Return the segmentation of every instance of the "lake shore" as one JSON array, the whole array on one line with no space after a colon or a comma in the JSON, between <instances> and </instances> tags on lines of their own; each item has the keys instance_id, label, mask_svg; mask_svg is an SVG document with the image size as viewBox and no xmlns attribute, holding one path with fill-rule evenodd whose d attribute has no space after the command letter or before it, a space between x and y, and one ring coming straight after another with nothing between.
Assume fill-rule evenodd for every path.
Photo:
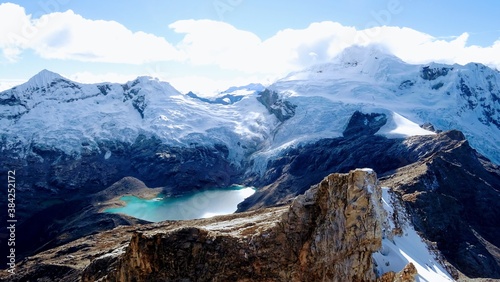
<instances>
[{"instance_id":1,"label":"lake shore","mask_svg":"<svg viewBox=\"0 0 500 282\"><path fill-rule=\"evenodd\" d=\"M191 193L169 197L168 195L162 195L159 193L131 193L114 198L106 203L100 210L106 213L116 213L130 216L147 221L156 222L167 220L182 220L211 217L217 215L229 214L234 213L237 209L237 205L255 192L254 188L239 186L232 186L224 188L204 190L195 193ZM152 191L142 191L145 192L154 192Z\"/></svg>"}]
</instances>

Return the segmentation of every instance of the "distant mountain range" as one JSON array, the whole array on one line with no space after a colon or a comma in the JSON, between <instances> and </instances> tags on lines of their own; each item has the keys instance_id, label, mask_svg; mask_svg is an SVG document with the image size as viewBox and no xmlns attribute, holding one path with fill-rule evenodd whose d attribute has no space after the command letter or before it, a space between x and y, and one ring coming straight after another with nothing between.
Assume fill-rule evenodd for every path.
<instances>
[{"instance_id":1,"label":"distant mountain range","mask_svg":"<svg viewBox=\"0 0 500 282\"><path fill-rule=\"evenodd\" d=\"M167 83L145 76L124 84L112 83L84 84L74 82L45 69L25 83L0 93L0 160L2 175L15 168L18 174L17 187L21 224L19 234L21 258L118 225L139 223L119 215L101 214L95 203L100 192L128 177L138 179L149 187L161 187L165 193L173 195L200 189L226 186L236 183L254 186L259 190L239 206L239 211L257 209L278 204L286 204L331 173L344 172L361 167L371 167L379 174L382 183L396 192L408 209L408 217L422 237L437 244L436 248L444 255L454 276L500 278L500 207L500 73L481 64L453 65L436 64L410 65L374 47L350 47L331 62L290 74L267 87L257 84L231 88L215 97L204 97L191 92L182 94ZM455 234L446 233L455 223L460 225ZM63 215L58 212L63 209L69 211Z\"/></svg>"}]
</instances>

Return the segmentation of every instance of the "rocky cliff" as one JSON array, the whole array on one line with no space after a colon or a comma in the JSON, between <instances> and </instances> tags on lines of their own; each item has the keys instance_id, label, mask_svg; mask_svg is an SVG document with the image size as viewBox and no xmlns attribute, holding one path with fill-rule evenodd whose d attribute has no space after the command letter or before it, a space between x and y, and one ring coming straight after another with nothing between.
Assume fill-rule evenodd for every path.
<instances>
[{"instance_id":1,"label":"rocky cliff","mask_svg":"<svg viewBox=\"0 0 500 282\"><path fill-rule=\"evenodd\" d=\"M0 161L0 174L7 175L7 168L17 171L17 197L24 199L17 203L19 218L23 220L18 229L18 258L52 247L59 242L56 238L67 231L65 226L81 217L81 214L91 210L94 220L88 220L89 224L85 227L68 232L70 239L76 239L80 235L85 235L104 230L103 226L99 227L102 219L109 220L111 216L97 213L95 203L101 192L125 177L138 177L150 187L162 187L165 193L181 194L203 188L228 186L239 181L235 179L241 172L227 160L228 149L223 145L211 147L195 146L188 148L181 148L166 145L156 138L148 138L142 135L132 144L111 141L101 144L101 148L107 148L108 152L112 152L112 156L106 159L104 151L90 151L77 158L52 148L43 148L33 145L31 149L36 153L20 158L13 152L2 151ZM107 231L117 224L106 224ZM6 244L0 244L0 251L5 251ZM204 173L198 173L201 163ZM5 220L6 214L1 214L0 219ZM133 191L127 188L126 192ZM4 258L0 258L3 264Z\"/></svg>"},{"instance_id":2,"label":"rocky cliff","mask_svg":"<svg viewBox=\"0 0 500 282\"><path fill-rule=\"evenodd\" d=\"M345 174L332 174L287 205L207 219L142 225L134 227L120 227L114 230L87 237L31 257L18 265L19 274L8 281L27 281L31 279L47 279L42 281L111 281L376 281L371 255L381 247L382 235L382 226L385 216L381 200L381 193L376 174L370 169L358 169ZM383 281L392 281L386 275Z\"/></svg>"},{"instance_id":3,"label":"rocky cliff","mask_svg":"<svg viewBox=\"0 0 500 282\"><path fill-rule=\"evenodd\" d=\"M149 281L182 279L201 281L366 281L375 280L372 263L371 254L380 248L382 235L380 222L382 214L380 195L375 172L357 170L347 174L329 176L318 185L299 197L288 207L275 211L271 219L257 224L248 224L248 218L245 224L228 228L208 226L187 227L166 232L142 233L135 233L125 254L119 260L117 270L108 275L107 281ZM83 281L94 281L96 277L85 272Z\"/></svg>"},{"instance_id":4,"label":"rocky cliff","mask_svg":"<svg viewBox=\"0 0 500 282\"><path fill-rule=\"evenodd\" d=\"M408 208L415 227L428 240L435 243L450 265L466 276L472 278L493 278L500 279L500 230L499 226L500 218L500 168L478 154L472 149L462 133L456 131L447 133L447 138L455 140L446 147L417 162L399 169L381 179L382 185L391 187L398 192ZM421 147L421 141L413 142L406 142L409 147ZM460 274L456 273L454 278L459 278Z\"/></svg>"},{"instance_id":5,"label":"rocky cliff","mask_svg":"<svg viewBox=\"0 0 500 282\"><path fill-rule=\"evenodd\" d=\"M437 134L394 139L375 134L387 122L387 115L381 114L354 112L347 124L342 137L322 139L316 142L286 149L277 157L268 161L266 170L262 174L255 177L255 181L250 184L261 188L253 195L240 204L239 209L242 211L280 203L285 203L291 198L303 193L312 185L319 182L324 176L334 172L346 173L358 167L369 167L375 170L380 175L389 174L394 170L427 158L442 150L446 150L465 140L464 134L455 130L443 132ZM470 153L475 154L469 146Z\"/></svg>"},{"instance_id":6,"label":"rocky cliff","mask_svg":"<svg viewBox=\"0 0 500 282\"><path fill-rule=\"evenodd\" d=\"M414 136L404 139L389 139L372 133L381 126L386 117L378 115L354 113L344 132L344 137L325 139L285 151L280 157L270 161L267 169L258 183L262 188L239 205L240 210L254 209L278 203L286 203L295 196L302 193L315 181L332 172L346 172L355 167L372 167L382 178L382 184L398 192L407 205L411 220L417 230L443 254L450 267L456 269L454 276L456 280L462 277L477 278L500 278L499 223L500 207L500 168L474 150L461 132L455 130L440 132L434 135Z\"/></svg>"}]
</instances>

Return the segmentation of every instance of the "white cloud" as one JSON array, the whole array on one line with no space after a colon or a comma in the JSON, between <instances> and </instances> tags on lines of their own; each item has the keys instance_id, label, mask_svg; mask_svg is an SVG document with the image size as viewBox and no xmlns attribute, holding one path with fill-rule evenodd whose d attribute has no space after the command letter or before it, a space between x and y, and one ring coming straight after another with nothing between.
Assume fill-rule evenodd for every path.
<instances>
[{"instance_id":1,"label":"white cloud","mask_svg":"<svg viewBox=\"0 0 500 282\"><path fill-rule=\"evenodd\" d=\"M119 22L86 19L70 10L63 12L50 13L34 19L19 5L7 3L0 5L0 47L4 60L14 62L21 58L24 50L31 49L42 58L91 62L138 64L179 61L185 62L182 66L196 68L201 65L208 70L204 84L213 86L205 88L225 88L219 85L224 81L212 75L222 69L236 71L232 78L244 76L252 77L261 81L265 78L282 76L289 72L315 64L329 61L345 48L354 45L382 44L403 60L412 63L426 63L432 61L464 64L470 62L477 62L500 68L500 40L486 47L468 45L468 34L464 33L452 39L442 40L410 28L385 26L361 30L330 21L312 23L304 29L287 29L279 31L271 37L264 39L249 31L241 30L227 23L210 20L181 20L170 24L169 28L183 36L180 42L169 42L163 37L143 32L132 32ZM79 73L80 80L88 81L109 77L115 80L121 77L110 75L93 75L89 73ZM179 85L189 85L186 81L187 77L203 81L200 77L185 75L181 77L164 77L168 80L176 79Z\"/></svg>"},{"instance_id":2,"label":"white cloud","mask_svg":"<svg viewBox=\"0 0 500 282\"><path fill-rule=\"evenodd\" d=\"M407 62L418 64L432 62L432 61L450 64L456 63L461 64L466 64L472 62L481 63L493 67L500 68L500 39L490 46L484 47L473 45L468 45L469 33L464 33L449 40L438 39L430 35L409 28L389 27L378 27L369 30L359 31L361 35L362 33L374 35L365 41L369 43L382 43L395 55Z\"/></svg>"},{"instance_id":3,"label":"white cloud","mask_svg":"<svg viewBox=\"0 0 500 282\"><path fill-rule=\"evenodd\" d=\"M177 77L163 77L158 79L168 81L171 85L182 93L186 93L191 91L201 96L210 97L228 89L230 86L240 86L247 85L251 83L260 83L264 85L269 84L271 81L265 78L258 76L251 76L237 77L225 79L217 79L206 76L181 76Z\"/></svg>"},{"instance_id":4,"label":"white cloud","mask_svg":"<svg viewBox=\"0 0 500 282\"><path fill-rule=\"evenodd\" d=\"M14 79L0 79L0 92L5 90L10 89L25 82L26 82L26 80Z\"/></svg>"},{"instance_id":5,"label":"white cloud","mask_svg":"<svg viewBox=\"0 0 500 282\"><path fill-rule=\"evenodd\" d=\"M168 26L176 32L185 34L184 38L176 46L179 50L183 52L188 61L195 65L216 65L224 69L229 69L247 72L269 72L269 65L266 60L268 55L262 47L262 42L260 38L253 33L247 31L239 30L227 23L209 20L180 20Z\"/></svg>"},{"instance_id":6,"label":"white cloud","mask_svg":"<svg viewBox=\"0 0 500 282\"><path fill-rule=\"evenodd\" d=\"M88 71L84 72L80 72L76 73L66 76L68 78L74 81L82 83L98 83L102 82L121 83L125 83L134 80L139 75L133 74L121 74L112 72L102 73L95 73Z\"/></svg>"},{"instance_id":7,"label":"white cloud","mask_svg":"<svg viewBox=\"0 0 500 282\"><path fill-rule=\"evenodd\" d=\"M27 47L28 40L26 40L24 34L28 34L30 31L29 27L31 26L30 19L25 13L24 8L14 4L9 3L0 4L0 46L4 58L11 62L17 60L23 49Z\"/></svg>"},{"instance_id":8,"label":"white cloud","mask_svg":"<svg viewBox=\"0 0 500 282\"><path fill-rule=\"evenodd\" d=\"M298 30L288 29L280 31L269 39L262 40L256 35L250 32L237 29L231 25L221 22L209 20L181 20L169 25L175 32L185 34L184 38L176 47L183 52L190 62L197 65L212 64L225 69L229 69L252 73L263 73L268 74L285 73L308 64L329 59L339 51L350 45L343 42L344 38L354 38L355 29L350 27L344 27L340 24L331 22L313 23L308 28Z\"/></svg>"},{"instance_id":9,"label":"white cloud","mask_svg":"<svg viewBox=\"0 0 500 282\"><path fill-rule=\"evenodd\" d=\"M479 62L495 67L500 67L500 40L488 47L472 46L467 46L468 34L464 33L451 40L440 40L428 34L409 28L385 26L359 30L355 28L328 21L311 24L303 29L288 29L282 30L266 40L262 40L253 33L237 29L226 23L208 20L186 20L173 23L169 26L176 32L185 34L184 38L176 47L183 52L190 62L197 65L215 65L222 68L236 70L250 73L273 74L283 74L306 67L312 64L327 62L332 59L345 48L354 45L382 44L400 58L410 63L427 63L433 61L447 63L454 63L465 64L469 62Z\"/></svg>"},{"instance_id":10,"label":"white cloud","mask_svg":"<svg viewBox=\"0 0 500 282\"><path fill-rule=\"evenodd\" d=\"M162 37L142 32L132 32L121 24L113 21L93 20L86 19L70 10L62 13L58 12L44 15L37 19L33 19L30 15L26 14L24 8L14 4L7 3L0 5L0 44L4 57L9 61L16 61L23 49L32 49L43 58L95 62L140 64L148 62L182 60L181 54L168 42Z\"/></svg>"},{"instance_id":11,"label":"white cloud","mask_svg":"<svg viewBox=\"0 0 500 282\"><path fill-rule=\"evenodd\" d=\"M342 50L347 47L352 45L356 31L353 27L346 27L334 22L311 23L306 29L286 29L279 32L272 37L266 40L263 44L269 59L276 58L284 62L283 65L295 69L299 69L312 64L324 62L330 60Z\"/></svg>"}]
</instances>

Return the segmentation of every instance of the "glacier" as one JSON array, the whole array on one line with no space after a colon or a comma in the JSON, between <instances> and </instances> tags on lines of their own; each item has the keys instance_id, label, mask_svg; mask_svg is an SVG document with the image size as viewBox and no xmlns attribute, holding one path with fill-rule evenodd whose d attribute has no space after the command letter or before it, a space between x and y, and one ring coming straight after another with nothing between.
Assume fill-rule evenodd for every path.
<instances>
[{"instance_id":1,"label":"glacier","mask_svg":"<svg viewBox=\"0 0 500 282\"><path fill-rule=\"evenodd\" d=\"M384 113L389 121L377 134L392 138L433 133L418 126L427 123L431 124L438 130L458 129L465 134L473 147L496 163L500 163L500 73L481 64L455 65L432 64L424 65L408 64L376 47L353 47L347 49L330 63L317 65L288 75L267 87L287 103L295 106L293 116L282 122L256 99L264 87L255 83L246 87L233 87L221 93L220 104L190 95L182 94L169 84L149 77L140 77L124 84L112 83L86 84L77 83L45 69L25 83L0 93L0 132L3 148L14 148L29 154L29 148L18 148L20 144L39 144L78 156L84 150L99 150L98 140L114 140L131 143L141 134L158 137L167 144L183 146L223 143L230 149L230 159L240 166L246 156L251 155L257 172L269 159L288 147L340 136L353 112Z\"/></svg>"}]
</instances>

